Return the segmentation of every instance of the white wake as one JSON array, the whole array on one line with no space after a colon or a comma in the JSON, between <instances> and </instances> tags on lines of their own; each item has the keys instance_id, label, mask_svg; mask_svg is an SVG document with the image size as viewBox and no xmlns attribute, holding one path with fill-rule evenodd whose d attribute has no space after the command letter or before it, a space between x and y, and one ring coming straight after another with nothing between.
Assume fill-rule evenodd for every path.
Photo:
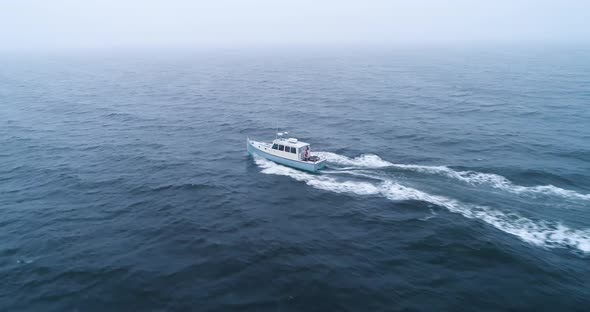
<instances>
[{"instance_id":1,"label":"white wake","mask_svg":"<svg viewBox=\"0 0 590 312\"><path fill-rule=\"evenodd\" d=\"M359 168L380 168L391 167L418 172L442 175L465 182L472 185L485 185L508 192L518 194L540 194L554 196L571 199L590 200L590 194L583 194L551 185L525 186L517 185L501 175L471 171L457 171L445 166L429 166L406 164L395 164L382 159L378 155L364 154L358 157L352 158L329 152L317 152L316 154L331 163Z\"/></svg>"},{"instance_id":2,"label":"white wake","mask_svg":"<svg viewBox=\"0 0 590 312\"><path fill-rule=\"evenodd\" d=\"M524 241L535 245L549 248L564 247L576 249L584 253L590 253L590 230L584 230L572 229L560 223L532 220L513 213L507 214L486 206L465 204L453 199L438 195L432 195L419 190L401 185L395 181L376 177L374 178L382 181L376 183L357 181L342 181L326 175L311 174L283 166L259 157L255 157L256 164L262 169L261 173L287 176L318 189L339 193L344 193L358 195L367 195L382 196L393 201L414 200L429 202L445 208L452 212L460 214L465 217L480 220L500 230L513 235Z\"/></svg>"}]
</instances>

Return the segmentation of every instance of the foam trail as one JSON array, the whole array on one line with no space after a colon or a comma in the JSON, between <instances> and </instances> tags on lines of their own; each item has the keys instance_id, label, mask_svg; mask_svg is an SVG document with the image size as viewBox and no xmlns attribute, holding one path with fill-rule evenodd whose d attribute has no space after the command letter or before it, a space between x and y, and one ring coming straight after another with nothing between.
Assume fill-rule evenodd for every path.
<instances>
[{"instance_id":1,"label":"foam trail","mask_svg":"<svg viewBox=\"0 0 590 312\"><path fill-rule=\"evenodd\" d=\"M317 152L316 154L332 163L359 168L371 168L375 169L380 168L391 167L425 173L436 174L442 175L465 182L472 185L485 185L512 193L519 194L540 194L556 196L572 199L590 200L590 194L584 194L550 185L531 186L531 187L516 185L506 178L500 175L470 171L457 171L445 166L428 166L405 164L397 164L386 161L376 155L368 154L364 154L355 158L351 158L333 153L329 152Z\"/></svg>"},{"instance_id":2,"label":"foam trail","mask_svg":"<svg viewBox=\"0 0 590 312\"><path fill-rule=\"evenodd\" d=\"M255 157L256 164L263 169L261 173L288 176L298 181L306 182L306 184L322 190L330 191L338 193L351 193L359 195L374 195L379 194L379 189L371 183L365 182L346 181L340 182L333 178L325 176L312 175L298 170L283 166L277 164L259 157Z\"/></svg>"},{"instance_id":3,"label":"foam trail","mask_svg":"<svg viewBox=\"0 0 590 312\"><path fill-rule=\"evenodd\" d=\"M489 207L465 204L453 199L442 196L429 194L416 189L401 185L391 180L386 180L377 184L357 181L339 181L331 177L310 174L283 166L255 156L256 164L262 168L262 173L286 176L305 183L315 188L338 193L344 193L360 195L373 195L382 196L393 201L408 200L415 200L429 202L445 208L452 212L460 214L465 217L480 220L502 231L513 235L526 242L539 246L550 248L564 247L575 249L584 253L590 253L590 230L584 230L572 229L559 223L543 221L536 221L514 214L507 214Z\"/></svg>"}]
</instances>

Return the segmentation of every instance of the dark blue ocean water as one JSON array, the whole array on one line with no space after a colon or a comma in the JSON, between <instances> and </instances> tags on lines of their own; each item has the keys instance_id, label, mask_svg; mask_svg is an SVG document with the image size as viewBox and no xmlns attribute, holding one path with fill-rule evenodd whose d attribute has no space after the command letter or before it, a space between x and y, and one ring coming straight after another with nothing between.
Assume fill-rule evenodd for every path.
<instances>
[{"instance_id":1,"label":"dark blue ocean water","mask_svg":"<svg viewBox=\"0 0 590 312\"><path fill-rule=\"evenodd\" d=\"M175 52L122 52L1 55L0 63L0 311L159 311L164 310L233 311L587 311L590 304L590 55L587 49L533 48L458 49L306 50ZM246 136L262 141L272 141L277 124L330 160L322 174L308 174L246 155Z\"/></svg>"}]
</instances>

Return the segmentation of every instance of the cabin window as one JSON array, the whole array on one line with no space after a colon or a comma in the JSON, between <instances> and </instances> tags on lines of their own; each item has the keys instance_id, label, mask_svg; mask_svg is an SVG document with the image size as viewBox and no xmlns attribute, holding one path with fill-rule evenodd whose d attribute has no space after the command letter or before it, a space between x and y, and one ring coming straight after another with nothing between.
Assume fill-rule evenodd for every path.
<instances>
[{"instance_id":1,"label":"cabin window","mask_svg":"<svg viewBox=\"0 0 590 312\"><path fill-rule=\"evenodd\" d=\"M284 146L283 145L279 145L279 149L280 151L284 151Z\"/></svg>"},{"instance_id":2,"label":"cabin window","mask_svg":"<svg viewBox=\"0 0 590 312\"><path fill-rule=\"evenodd\" d=\"M291 149L291 153L296 154L296 148L292 147Z\"/></svg>"},{"instance_id":3,"label":"cabin window","mask_svg":"<svg viewBox=\"0 0 590 312\"><path fill-rule=\"evenodd\" d=\"M285 146L285 152L290 152L290 147L289 146Z\"/></svg>"},{"instance_id":4,"label":"cabin window","mask_svg":"<svg viewBox=\"0 0 590 312\"><path fill-rule=\"evenodd\" d=\"M278 144L273 144L272 149L276 149L274 150L278 149Z\"/></svg>"}]
</instances>

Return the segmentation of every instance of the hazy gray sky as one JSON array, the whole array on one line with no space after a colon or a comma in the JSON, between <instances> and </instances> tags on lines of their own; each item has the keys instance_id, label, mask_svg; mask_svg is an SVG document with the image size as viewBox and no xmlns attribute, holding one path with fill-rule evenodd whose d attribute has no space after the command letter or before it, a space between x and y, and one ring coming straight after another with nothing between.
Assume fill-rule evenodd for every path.
<instances>
[{"instance_id":1,"label":"hazy gray sky","mask_svg":"<svg viewBox=\"0 0 590 312\"><path fill-rule=\"evenodd\" d=\"M409 0L405 1L367 0L323 0L213 0L209 1L165 0L0 0L0 49L32 49L97 48L147 46L159 47L174 46L221 46L296 45L336 45L340 44L401 45L415 43L500 42L520 42L525 41L589 43L590 37L590 0L447 0Z\"/></svg>"}]
</instances>

